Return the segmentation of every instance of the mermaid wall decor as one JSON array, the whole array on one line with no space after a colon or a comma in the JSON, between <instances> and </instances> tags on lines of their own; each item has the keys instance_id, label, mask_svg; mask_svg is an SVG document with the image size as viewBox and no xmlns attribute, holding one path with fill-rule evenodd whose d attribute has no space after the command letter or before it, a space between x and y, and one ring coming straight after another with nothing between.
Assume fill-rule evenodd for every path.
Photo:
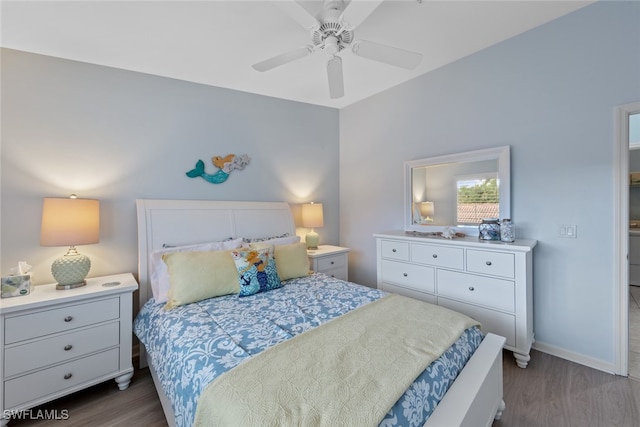
<instances>
[{"instance_id":1,"label":"mermaid wall decor","mask_svg":"<svg viewBox=\"0 0 640 427\"><path fill-rule=\"evenodd\" d=\"M185 173L188 177L193 178L200 177L209 183L218 184L225 182L233 170L242 170L249 163L250 159L248 155L240 155L230 154L224 157L218 156L212 157L212 163L218 170L212 174L205 173L205 165L202 160L198 160L194 169Z\"/></svg>"}]
</instances>

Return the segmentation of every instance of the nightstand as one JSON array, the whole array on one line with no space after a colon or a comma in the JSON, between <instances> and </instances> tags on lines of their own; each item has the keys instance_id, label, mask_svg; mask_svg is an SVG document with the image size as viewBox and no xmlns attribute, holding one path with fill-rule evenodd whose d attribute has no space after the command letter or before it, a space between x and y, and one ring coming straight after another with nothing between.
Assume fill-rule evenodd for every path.
<instances>
[{"instance_id":1,"label":"nightstand","mask_svg":"<svg viewBox=\"0 0 640 427\"><path fill-rule=\"evenodd\" d=\"M307 251L311 266L311 269L315 272L321 272L342 280L348 280L348 256L349 248L327 245L321 245L316 249Z\"/></svg>"},{"instance_id":2,"label":"nightstand","mask_svg":"<svg viewBox=\"0 0 640 427\"><path fill-rule=\"evenodd\" d=\"M0 299L0 329L3 333L0 361L1 384L0 389L0 410L1 426L6 424L11 413L30 408L110 379L114 379L121 391L128 387L133 374L132 357L132 293L139 287L132 274L128 273L87 279L87 286L68 290L55 290L55 284L35 286L29 295Z\"/></svg>"}]
</instances>

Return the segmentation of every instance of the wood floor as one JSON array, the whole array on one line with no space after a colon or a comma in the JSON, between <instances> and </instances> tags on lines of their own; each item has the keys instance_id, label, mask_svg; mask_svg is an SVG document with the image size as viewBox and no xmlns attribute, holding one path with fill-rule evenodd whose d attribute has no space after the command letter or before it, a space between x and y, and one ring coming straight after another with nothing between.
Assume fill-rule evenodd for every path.
<instances>
[{"instance_id":1,"label":"wood floor","mask_svg":"<svg viewBox=\"0 0 640 427\"><path fill-rule=\"evenodd\" d=\"M505 350L504 359L504 399L507 405L502 420L494 422L493 427L640 427L640 381L612 375L539 352L533 351L528 368L522 370L516 366L511 353ZM136 371L130 388L120 392L113 380L42 406L40 410L68 410L68 420L11 420L9 427L28 426L93 427L122 426L163 427L167 425L148 370ZM32 411L35 416L37 408Z\"/></svg>"}]
</instances>

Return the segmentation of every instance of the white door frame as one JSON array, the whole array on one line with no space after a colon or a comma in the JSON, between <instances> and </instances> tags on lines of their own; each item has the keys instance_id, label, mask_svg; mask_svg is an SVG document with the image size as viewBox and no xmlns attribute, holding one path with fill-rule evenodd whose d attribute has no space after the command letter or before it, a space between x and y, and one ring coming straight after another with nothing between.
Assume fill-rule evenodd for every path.
<instances>
[{"instance_id":1,"label":"white door frame","mask_svg":"<svg viewBox=\"0 0 640 427\"><path fill-rule=\"evenodd\" d=\"M616 308L614 313L617 319L615 339L615 374L628 376L629 324L628 308L629 302L629 275L628 258L629 190L628 186L629 174L629 115L640 112L640 102L620 106L615 109L614 180L614 260L619 265L615 268L614 279L616 284L615 291Z\"/></svg>"}]
</instances>

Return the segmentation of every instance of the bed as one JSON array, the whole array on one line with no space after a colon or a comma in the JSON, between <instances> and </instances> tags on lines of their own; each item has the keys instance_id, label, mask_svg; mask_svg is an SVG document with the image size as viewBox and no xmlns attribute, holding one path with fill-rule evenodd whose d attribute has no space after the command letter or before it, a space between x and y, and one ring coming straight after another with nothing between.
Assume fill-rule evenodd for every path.
<instances>
[{"instance_id":1,"label":"bed","mask_svg":"<svg viewBox=\"0 0 640 427\"><path fill-rule=\"evenodd\" d=\"M434 306L318 274L284 280L282 287L243 298L233 294L186 303L168 310L154 300L151 288L151 278L154 271L151 254L167 246L284 236L295 236L295 228L289 204L280 202L234 202L183 200L137 200L139 257L140 313L136 319L136 333L151 350L140 344L140 367L149 366L168 424L172 426L200 425L212 411L234 406L238 396L256 402L251 390L237 388L242 381L255 384L255 375L269 371L257 382L266 390L279 390L282 377L293 377L279 363L294 370L312 370L326 361L329 370L346 369L335 374L343 377L359 369L340 359L340 365L330 365L334 354L356 347L351 345L365 335L357 328L375 329L379 335L397 335L384 330L393 322L383 317L400 304L406 304L408 308L389 316L396 317L429 309L420 320L431 315ZM397 394L402 396L377 424L386 426L415 424L429 426L487 426L500 417L505 406L502 397L502 349L504 338L491 334L482 337L475 327L465 327L464 331L443 354L433 355L434 361L409 382L409 387ZM351 409L339 388L331 392L340 397L322 403L323 412L334 404L349 415L364 403L355 400ZM313 386L292 384L295 390L304 387L310 394L309 400L315 401L314 389L330 390L330 384L321 384L328 371L317 371ZM380 387L385 390L401 387L388 380L405 375L386 368L378 372ZM403 358L414 351L402 350L387 357L398 359L397 365L409 365L414 362ZM429 378L438 382L427 386L435 402L417 392ZM185 323L169 332L161 331L171 320ZM222 330L218 338L204 337L203 330ZM197 357L183 355L184 348L197 348L200 352ZM277 329L270 320L266 329L262 320L270 316L278 316ZM218 351L232 341L239 344L223 355ZM260 311L267 308L285 310L274 315ZM328 424L313 418L306 418L305 424ZM373 355L387 351L374 341L378 347L370 350ZM425 320L417 329L422 332L432 326ZM201 324L203 318L214 319L214 326ZM360 425L373 425L364 413ZM168 350L167 341L178 348L174 354ZM334 338L344 334L342 345ZM372 356L371 367L378 363ZM372 347L368 342L362 348Z\"/></svg>"}]
</instances>

